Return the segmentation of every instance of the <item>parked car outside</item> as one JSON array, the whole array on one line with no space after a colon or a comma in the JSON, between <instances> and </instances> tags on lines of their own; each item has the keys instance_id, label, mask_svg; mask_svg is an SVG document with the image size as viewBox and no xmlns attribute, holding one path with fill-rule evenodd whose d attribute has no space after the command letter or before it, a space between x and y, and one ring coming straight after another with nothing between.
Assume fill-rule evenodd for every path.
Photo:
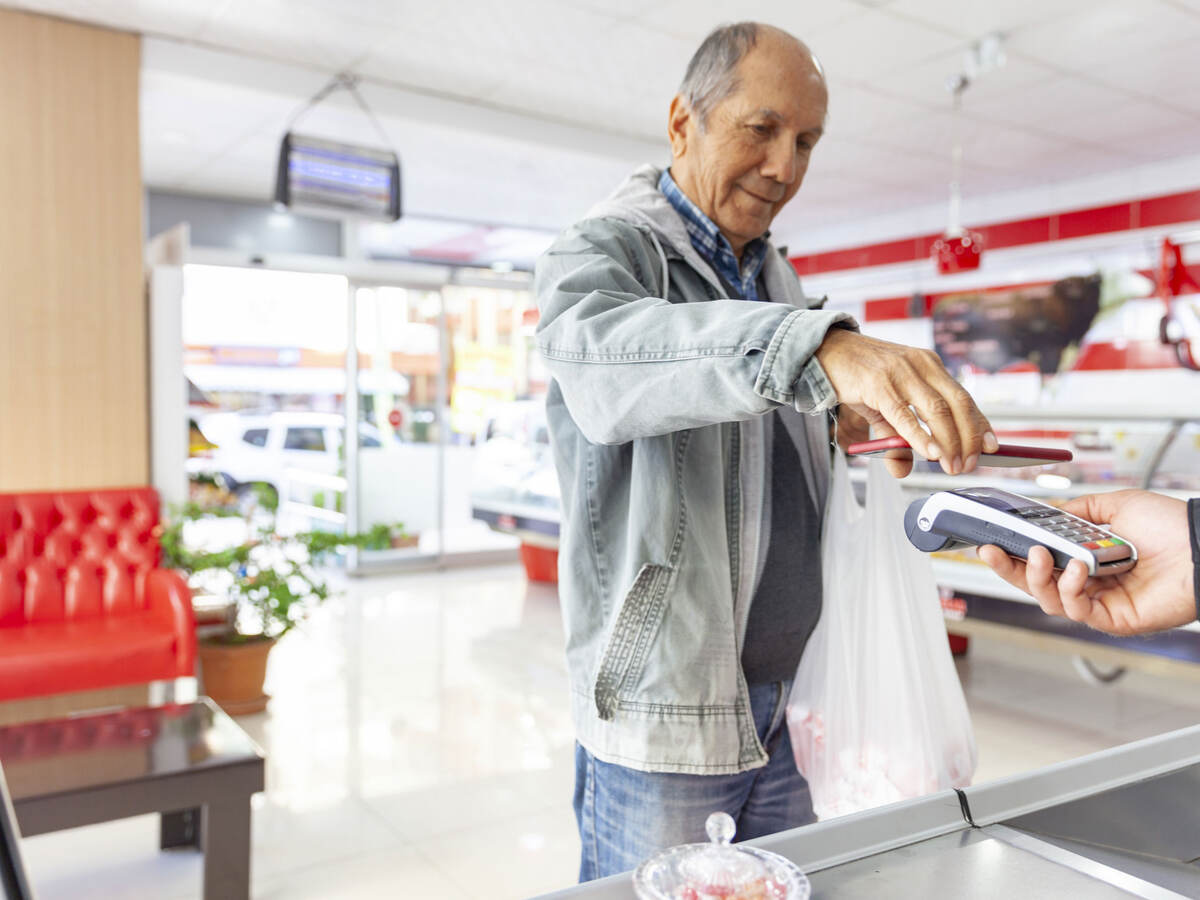
<instances>
[{"instance_id":1,"label":"parked car outside","mask_svg":"<svg viewBox=\"0 0 1200 900\"><path fill-rule=\"evenodd\" d=\"M265 413L243 412L213 413L199 423L204 434L216 447L202 454L188 458L187 467L189 475L210 474L239 497L239 503L251 508L262 491L278 501L288 468L333 477L342 473L344 464L342 445L344 418L341 414L300 411L274 411ZM385 439L373 424L359 422L359 447L367 453L384 448ZM311 500L312 489L299 495Z\"/></svg>"}]
</instances>

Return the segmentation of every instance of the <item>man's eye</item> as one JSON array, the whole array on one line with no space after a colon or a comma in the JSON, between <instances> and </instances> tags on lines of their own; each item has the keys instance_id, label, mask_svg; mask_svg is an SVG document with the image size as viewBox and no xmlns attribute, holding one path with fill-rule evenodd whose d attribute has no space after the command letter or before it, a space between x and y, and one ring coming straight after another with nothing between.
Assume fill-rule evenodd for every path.
<instances>
[{"instance_id":1,"label":"man's eye","mask_svg":"<svg viewBox=\"0 0 1200 900\"><path fill-rule=\"evenodd\" d=\"M753 124L748 127L755 135L764 137L769 135L772 132L769 126L761 124Z\"/></svg>"}]
</instances>

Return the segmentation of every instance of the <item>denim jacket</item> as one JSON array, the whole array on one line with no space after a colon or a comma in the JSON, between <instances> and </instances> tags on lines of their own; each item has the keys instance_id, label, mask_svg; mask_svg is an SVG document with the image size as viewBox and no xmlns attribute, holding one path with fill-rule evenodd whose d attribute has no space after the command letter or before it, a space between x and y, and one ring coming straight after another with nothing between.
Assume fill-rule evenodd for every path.
<instances>
[{"instance_id":1,"label":"denim jacket","mask_svg":"<svg viewBox=\"0 0 1200 900\"><path fill-rule=\"evenodd\" d=\"M656 186L661 170L645 165L584 219L561 234L536 264L535 287L540 314L536 343L553 378L547 398L547 416L561 493L559 581L574 722L579 741L599 759L646 771L725 775L762 766L768 758L756 735L740 660L750 601L766 554L769 514L764 475L772 410L784 408L783 420L801 455L810 489L823 507L829 472L828 435L822 413L836 404L835 394L813 353L833 323L854 321L805 298L793 269L772 246L762 273L770 303L728 299L719 278L692 246L682 221Z\"/></svg>"}]
</instances>

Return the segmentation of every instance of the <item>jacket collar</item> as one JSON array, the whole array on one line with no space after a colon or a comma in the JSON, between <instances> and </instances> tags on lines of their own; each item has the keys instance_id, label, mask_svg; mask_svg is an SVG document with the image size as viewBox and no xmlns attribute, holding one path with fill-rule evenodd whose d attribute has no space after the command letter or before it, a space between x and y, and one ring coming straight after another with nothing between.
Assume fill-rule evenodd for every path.
<instances>
[{"instance_id":1,"label":"jacket collar","mask_svg":"<svg viewBox=\"0 0 1200 900\"><path fill-rule=\"evenodd\" d=\"M712 265L696 251L680 216L659 189L658 184L663 168L645 163L636 169L614 192L591 208L585 218L607 218L620 220L649 230L667 256L681 259L713 285L719 296L727 291ZM787 302L802 308L822 305L805 298L790 263L785 260L769 239L765 238L767 244L762 275L767 294L763 299L779 302Z\"/></svg>"}]
</instances>

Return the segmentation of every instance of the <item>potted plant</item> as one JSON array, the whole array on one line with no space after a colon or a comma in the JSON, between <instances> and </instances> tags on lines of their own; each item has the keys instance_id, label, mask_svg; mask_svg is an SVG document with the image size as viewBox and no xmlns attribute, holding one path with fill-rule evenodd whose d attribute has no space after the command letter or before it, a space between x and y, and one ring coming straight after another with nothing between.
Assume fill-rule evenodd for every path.
<instances>
[{"instance_id":1,"label":"potted plant","mask_svg":"<svg viewBox=\"0 0 1200 900\"><path fill-rule=\"evenodd\" d=\"M234 609L230 629L198 641L198 654L205 693L232 715L262 711L269 699L263 690L268 655L276 642L304 620L313 607L330 596L328 586L314 566L327 555L350 546L377 550L389 546L397 526L380 524L361 534L338 534L322 531L282 534L277 530L274 505L262 504L253 516L243 517L226 505L202 505L192 502L178 509L160 526L159 539L165 566L183 571L194 591L199 590L228 597ZM217 550L193 550L184 543L184 528L191 521L236 517L244 519L246 537L232 546Z\"/></svg>"}]
</instances>

